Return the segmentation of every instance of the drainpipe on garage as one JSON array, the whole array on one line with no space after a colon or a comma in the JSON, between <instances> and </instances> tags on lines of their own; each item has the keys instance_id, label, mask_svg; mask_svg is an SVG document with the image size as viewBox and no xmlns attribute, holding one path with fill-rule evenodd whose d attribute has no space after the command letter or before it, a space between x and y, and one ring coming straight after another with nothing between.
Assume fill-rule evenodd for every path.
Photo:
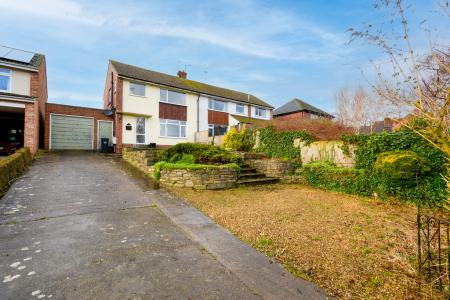
<instances>
[{"instance_id":1,"label":"drainpipe on garage","mask_svg":"<svg viewBox=\"0 0 450 300\"><path fill-rule=\"evenodd\" d=\"M111 72L111 100L110 98L111 104L111 110L113 113L113 142L112 140L113 146L113 150L115 154L116 150L116 110L114 104L114 74L115 73Z\"/></svg>"}]
</instances>

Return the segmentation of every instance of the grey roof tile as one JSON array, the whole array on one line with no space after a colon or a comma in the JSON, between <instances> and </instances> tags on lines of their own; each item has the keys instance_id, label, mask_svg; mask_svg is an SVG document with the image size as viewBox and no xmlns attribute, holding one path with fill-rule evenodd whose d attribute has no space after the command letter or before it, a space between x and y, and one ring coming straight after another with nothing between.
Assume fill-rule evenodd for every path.
<instances>
[{"instance_id":1,"label":"grey roof tile","mask_svg":"<svg viewBox=\"0 0 450 300\"><path fill-rule=\"evenodd\" d=\"M273 108L271 105L260 99L252 95L245 93L219 87L207 84L162 73L119 62L111 60L110 62L118 73L120 75L128 78L145 81L158 84L190 91L209 95L228 99L240 102L252 104L264 107Z\"/></svg>"}]
</instances>

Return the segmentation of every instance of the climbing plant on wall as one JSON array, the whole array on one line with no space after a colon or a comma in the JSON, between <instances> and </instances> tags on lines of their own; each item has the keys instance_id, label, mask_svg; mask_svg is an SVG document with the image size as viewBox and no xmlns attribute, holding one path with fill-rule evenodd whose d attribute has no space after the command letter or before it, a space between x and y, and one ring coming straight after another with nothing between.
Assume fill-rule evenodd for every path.
<instances>
[{"instance_id":1,"label":"climbing plant on wall","mask_svg":"<svg viewBox=\"0 0 450 300\"><path fill-rule=\"evenodd\" d=\"M255 151L259 152L263 152L270 157L289 158L287 159L300 158L300 151L301 151L299 147L294 147L294 139L300 139L307 144L309 144L314 141L313 136L308 133L304 131L300 131L278 132L272 127L268 127L259 129L259 144Z\"/></svg>"}]
</instances>

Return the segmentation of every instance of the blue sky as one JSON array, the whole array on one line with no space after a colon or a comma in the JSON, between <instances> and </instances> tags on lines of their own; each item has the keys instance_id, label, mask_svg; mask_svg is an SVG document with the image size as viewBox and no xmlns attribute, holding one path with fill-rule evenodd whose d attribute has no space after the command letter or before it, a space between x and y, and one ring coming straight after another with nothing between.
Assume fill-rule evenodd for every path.
<instances>
[{"instance_id":1,"label":"blue sky","mask_svg":"<svg viewBox=\"0 0 450 300\"><path fill-rule=\"evenodd\" d=\"M351 27L360 27L367 20L381 21L380 12L374 11L372 0L274 1L231 0L203 1L146 1L20 0L10 1L0 0L0 17L4 26L0 26L0 44L46 54L48 76L49 102L95 107L100 107L108 60L112 59L175 75L179 67L187 66L188 78L257 95L276 107L281 105L294 97L298 97L329 112L335 112L333 96L340 87L366 84L360 70L370 73L372 67L368 59L383 60L382 54L362 42L348 45L349 35L346 30ZM417 22L437 9L434 3L426 1L414 1L416 7L410 12L413 19ZM435 33L439 39L448 39L448 31ZM420 45L424 39L418 33L414 40Z\"/></svg>"}]
</instances>

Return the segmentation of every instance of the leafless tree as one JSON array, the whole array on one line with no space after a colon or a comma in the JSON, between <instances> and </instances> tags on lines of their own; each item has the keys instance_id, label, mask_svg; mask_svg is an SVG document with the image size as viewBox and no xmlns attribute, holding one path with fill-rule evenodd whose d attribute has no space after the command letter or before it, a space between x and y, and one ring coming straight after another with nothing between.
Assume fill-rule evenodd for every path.
<instances>
[{"instance_id":1,"label":"leafless tree","mask_svg":"<svg viewBox=\"0 0 450 300\"><path fill-rule=\"evenodd\" d=\"M373 89L379 96L395 106L414 113L403 121L403 125L408 127L422 137L433 146L443 151L446 155L448 163L450 163L450 125L449 121L450 111L450 50L449 45L443 46L432 43L430 35L420 44L429 44L429 50L427 54L419 55L412 45L410 24L407 17L407 11L414 4L404 5L404 0L380 0L375 2L375 8L385 8L391 18L389 23L391 31L385 28L377 28L368 23L363 30L348 29L352 35L352 40L361 38L382 49L389 59L393 75L388 77L376 67L378 82L372 84ZM449 1L438 1L443 11L438 17L447 19L442 21L448 21L446 26L450 26ZM414 121L417 117L425 121L425 126L416 127ZM450 191L450 173L442 174L446 179Z\"/></svg>"}]
</instances>

